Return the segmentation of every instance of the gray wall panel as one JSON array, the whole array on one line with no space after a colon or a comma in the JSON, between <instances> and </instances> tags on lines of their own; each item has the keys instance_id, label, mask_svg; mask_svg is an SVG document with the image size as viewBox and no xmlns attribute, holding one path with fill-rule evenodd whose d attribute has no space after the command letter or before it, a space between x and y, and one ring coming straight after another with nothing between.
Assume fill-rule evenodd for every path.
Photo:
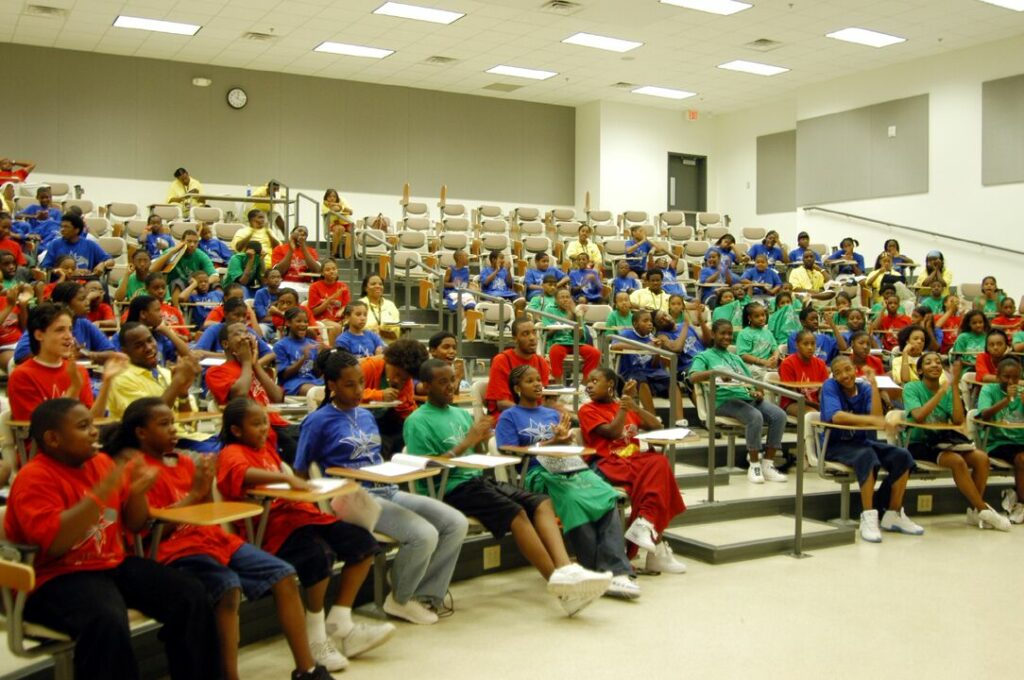
<instances>
[{"instance_id":1,"label":"gray wall panel","mask_svg":"<svg viewBox=\"0 0 1024 680\"><path fill-rule=\"evenodd\" d=\"M292 186L333 187L350 192L397 194L408 180L416 193L432 195L446 182L451 194L505 202L573 204L575 158L575 112L573 108L407 88L184 63L41 48L0 43L0 63L4 63L9 92L40 92L31 103L31 115L8 116L4 154L35 159L43 170L65 174L168 180L174 168L183 165L207 183L256 184L273 176ZM249 104L238 112L224 103L227 89L242 86L249 94ZM210 88L193 87L190 79L202 75L215 81Z\"/></svg>"},{"instance_id":2,"label":"gray wall panel","mask_svg":"<svg viewBox=\"0 0 1024 680\"><path fill-rule=\"evenodd\" d=\"M757 214L769 214L795 211L796 205L796 129L758 137L756 141L756 188Z\"/></svg>"},{"instance_id":3,"label":"gray wall panel","mask_svg":"<svg viewBox=\"0 0 1024 680\"><path fill-rule=\"evenodd\" d=\"M982 185L993 185L1024 182L1024 113L1024 74L982 83Z\"/></svg>"},{"instance_id":4,"label":"gray wall panel","mask_svg":"<svg viewBox=\"0 0 1024 680\"><path fill-rule=\"evenodd\" d=\"M929 95L920 95L797 122L796 149L797 205L806 205L922 193L927 193L929 185ZM889 126L896 126L896 137L888 137Z\"/></svg>"}]
</instances>

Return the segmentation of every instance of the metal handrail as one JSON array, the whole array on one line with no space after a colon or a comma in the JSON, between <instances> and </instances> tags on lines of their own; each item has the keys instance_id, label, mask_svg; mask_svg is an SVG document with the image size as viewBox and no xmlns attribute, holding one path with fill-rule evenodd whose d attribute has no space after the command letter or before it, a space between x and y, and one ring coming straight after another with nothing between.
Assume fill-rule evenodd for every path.
<instances>
[{"instance_id":1,"label":"metal handrail","mask_svg":"<svg viewBox=\"0 0 1024 680\"><path fill-rule=\"evenodd\" d=\"M382 239L369 232L367 227L359 231L353 230L353 237L355 240L358 236L360 254L359 277L361 281L366 275L366 259L367 239L374 241L376 245L383 245L388 251L389 258L393 260L393 256L396 249L386 238ZM353 272L355 269L355 263L357 247L352 249L351 262ZM394 297L394 277L391 277L391 296Z\"/></svg>"},{"instance_id":2,"label":"metal handrail","mask_svg":"<svg viewBox=\"0 0 1024 680\"><path fill-rule=\"evenodd\" d=\"M443 272L428 265L422 259L422 254L417 252L418 259L411 267L408 259L402 269L404 272L405 290L406 290L405 302L403 307L405 311L409 311L410 305L410 289L409 285L411 281L409 274L414 269L421 269L427 273L440 281L441 295L441 303L438 307L438 322L439 328L443 323L443 282L444 276ZM397 264L392 260L392 265L394 271L391 278L393 282L397 277ZM394 251L396 255L400 251L396 248Z\"/></svg>"},{"instance_id":3,"label":"metal handrail","mask_svg":"<svg viewBox=\"0 0 1024 680\"><path fill-rule=\"evenodd\" d=\"M296 211L296 224L303 224L301 217L302 200L304 199L312 203L314 207L314 220L311 221L315 225L313 242L320 244L322 233L322 220L315 216L319 208L320 202L316 199L306 194L300 192L295 195ZM330 253L330 244L328 240L328 247L327 252Z\"/></svg>"},{"instance_id":4,"label":"metal handrail","mask_svg":"<svg viewBox=\"0 0 1024 680\"><path fill-rule=\"evenodd\" d=\"M578 411L579 403L579 393L578 389L581 384L580 367L580 346L582 343L582 323L578 320L560 316L538 309L528 309L526 313L535 314L541 317L555 321L562 325L571 325L573 329L573 385L576 390L573 397L574 406Z\"/></svg>"},{"instance_id":5,"label":"metal handrail","mask_svg":"<svg viewBox=\"0 0 1024 680\"><path fill-rule=\"evenodd\" d=\"M713 369L708 372L715 378L724 378L759 388L793 400L798 403L797 435L796 492L794 502L794 540L793 557L802 557L802 531L803 517L805 441L804 437L806 402L804 395L777 385L732 372L720 369ZM708 380L709 386L707 395L708 465L708 502L714 502L715 441L716 393L716 379Z\"/></svg>"},{"instance_id":6,"label":"metal handrail","mask_svg":"<svg viewBox=\"0 0 1024 680\"><path fill-rule=\"evenodd\" d=\"M504 350L504 342L505 320L504 316L505 308L504 303L512 304L507 299L466 288L456 288L457 297L456 308L456 325L454 333L457 341L457 356L463 356L463 338L462 327L465 311L462 296L463 292L476 298L499 303L498 346L499 353Z\"/></svg>"},{"instance_id":7,"label":"metal handrail","mask_svg":"<svg viewBox=\"0 0 1024 680\"><path fill-rule=\"evenodd\" d=\"M991 249L995 249L1001 252L1024 255L1024 252L1008 248L1001 245L997 246L991 243L986 243L930 231L918 228L859 215L817 206L808 206L801 208L805 211L817 211L845 217L891 228L896 228L924 235Z\"/></svg>"},{"instance_id":8,"label":"metal handrail","mask_svg":"<svg viewBox=\"0 0 1024 680\"><path fill-rule=\"evenodd\" d=\"M613 335L608 340L609 346L614 343L625 345L642 352L660 356L669 360L670 364L669 399L669 414L670 424L673 426L681 415L676 413L676 409L679 398L679 390L677 377L678 369L678 354L668 350L617 335ZM673 451L673 472L674 470L674 449Z\"/></svg>"}]
</instances>

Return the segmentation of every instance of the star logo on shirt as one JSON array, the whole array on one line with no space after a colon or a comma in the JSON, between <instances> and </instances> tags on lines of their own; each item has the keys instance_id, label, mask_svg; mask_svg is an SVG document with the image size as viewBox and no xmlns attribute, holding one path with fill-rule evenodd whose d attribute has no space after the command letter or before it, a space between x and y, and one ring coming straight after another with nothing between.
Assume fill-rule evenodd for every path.
<instances>
[{"instance_id":1,"label":"star logo on shirt","mask_svg":"<svg viewBox=\"0 0 1024 680\"><path fill-rule=\"evenodd\" d=\"M371 459L375 453L379 450L381 442L380 436L360 431L355 431L349 436L343 438L338 442L351 448L351 460L367 459Z\"/></svg>"},{"instance_id":2,"label":"star logo on shirt","mask_svg":"<svg viewBox=\"0 0 1024 680\"><path fill-rule=\"evenodd\" d=\"M108 507L104 508L96 524L92 526L87 534L83 539L73 546L72 550L77 550L83 547L90 541L94 541L94 552L97 554L102 554L106 539L106 530L117 521L118 514L116 509Z\"/></svg>"},{"instance_id":3,"label":"star logo on shirt","mask_svg":"<svg viewBox=\"0 0 1024 680\"><path fill-rule=\"evenodd\" d=\"M453 448L462 442L466 435L468 429L452 423L451 428L451 434L442 440L442 443L450 449Z\"/></svg>"},{"instance_id":4,"label":"star logo on shirt","mask_svg":"<svg viewBox=\"0 0 1024 680\"><path fill-rule=\"evenodd\" d=\"M534 442L544 441L552 439L554 435L553 431L555 427L550 423L539 423L531 418L528 426L521 431L526 435Z\"/></svg>"}]
</instances>

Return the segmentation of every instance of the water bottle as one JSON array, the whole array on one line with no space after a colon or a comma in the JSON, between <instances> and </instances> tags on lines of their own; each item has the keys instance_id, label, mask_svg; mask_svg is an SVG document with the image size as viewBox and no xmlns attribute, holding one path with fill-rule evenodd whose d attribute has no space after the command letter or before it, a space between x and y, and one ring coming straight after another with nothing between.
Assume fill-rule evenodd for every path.
<instances>
[{"instance_id":1,"label":"water bottle","mask_svg":"<svg viewBox=\"0 0 1024 680\"><path fill-rule=\"evenodd\" d=\"M252 189L251 185L247 185L246 191L246 195L247 197L251 197L252 193Z\"/></svg>"}]
</instances>

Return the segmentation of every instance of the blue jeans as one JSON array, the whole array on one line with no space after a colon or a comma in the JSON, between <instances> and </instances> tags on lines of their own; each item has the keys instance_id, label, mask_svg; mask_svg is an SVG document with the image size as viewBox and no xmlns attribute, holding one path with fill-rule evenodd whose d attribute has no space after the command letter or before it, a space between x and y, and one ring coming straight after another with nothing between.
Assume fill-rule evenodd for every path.
<instances>
[{"instance_id":1,"label":"blue jeans","mask_svg":"<svg viewBox=\"0 0 1024 680\"><path fill-rule=\"evenodd\" d=\"M393 599L402 604L414 597L441 606L448 589L468 528L468 521L463 514L451 506L432 498L406 493L394 487L384 487L371 490L383 509L375 530L394 538L400 546L392 567Z\"/></svg>"},{"instance_id":2,"label":"blue jeans","mask_svg":"<svg viewBox=\"0 0 1024 680\"><path fill-rule=\"evenodd\" d=\"M230 590L239 588L248 600L255 600L262 596L281 580L295 573L295 569L285 561L260 549L249 543L245 543L233 553L227 565L222 565L210 555L192 555L174 561L170 566L186 571L200 580L204 585L212 603L217 603Z\"/></svg>"},{"instance_id":3,"label":"blue jeans","mask_svg":"<svg viewBox=\"0 0 1024 680\"><path fill-rule=\"evenodd\" d=\"M767 422L768 428L768 436L766 448L776 450L780 448L786 423L786 414L780 407L766 400L758 402L749 402L736 399L731 399L717 406L717 414L738 420L745 425L745 438L748 451L762 451L761 440L763 427Z\"/></svg>"},{"instance_id":4,"label":"blue jeans","mask_svg":"<svg viewBox=\"0 0 1024 680\"><path fill-rule=\"evenodd\" d=\"M565 533L564 538L570 552L575 554L580 565L587 569L601 572L610 571L615 576L633 574L633 569L626 555L623 528L617 508L613 508L596 521L583 524Z\"/></svg>"}]
</instances>

